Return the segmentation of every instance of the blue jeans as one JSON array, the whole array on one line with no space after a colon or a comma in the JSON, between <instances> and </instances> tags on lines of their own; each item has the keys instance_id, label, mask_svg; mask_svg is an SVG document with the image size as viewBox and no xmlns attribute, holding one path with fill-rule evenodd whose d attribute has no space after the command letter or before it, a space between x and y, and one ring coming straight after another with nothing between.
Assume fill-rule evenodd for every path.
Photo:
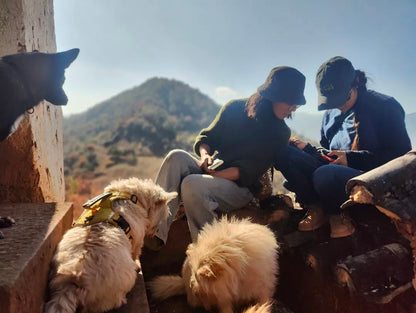
<instances>
[{"instance_id":1,"label":"blue jeans","mask_svg":"<svg viewBox=\"0 0 416 313\"><path fill-rule=\"evenodd\" d=\"M320 204L323 210L328 214L340 214L340 205L348 199L345 189L346 182L350 179L363 173L362 171L345 166L339 165L325 164L316 157L305 152L293 146L286 146L277 156L274 165L275 169L280 171L288 182L284 185L291 191L295 192L298 201L303 207L314 204Z\"/></svg>"}]
</instances>

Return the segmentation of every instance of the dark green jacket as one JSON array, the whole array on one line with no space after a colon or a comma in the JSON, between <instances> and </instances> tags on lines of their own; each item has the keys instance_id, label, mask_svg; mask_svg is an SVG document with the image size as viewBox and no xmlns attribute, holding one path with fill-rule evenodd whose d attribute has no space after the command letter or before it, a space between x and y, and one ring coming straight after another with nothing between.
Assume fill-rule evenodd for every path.
<instances>
[{"instance_id":1,"label":"dark green jacket","mask_svg":"<svg viewBox=\"0 0 416 313\"><path fill-rule=\"evenodd\" d=\"M256 192L259 187L259 179L267 170L272 164L277 151L282 147L287 145L290 134L290 130L284 121L279 119L273 114L265 121L259 121L248 117L245 109L246 99L231 101L222 107L214 120L207 128L203 129L197 137L194 146L194 152L199 156L199 147L203 142L211 147L211 153L216 150L219 152L219 158L223 160L224 164L216 170L232 167L237 167L239 170L239 179L235 182L240 186L250 188L251 192Z\"/></svg>"}]
</instances>

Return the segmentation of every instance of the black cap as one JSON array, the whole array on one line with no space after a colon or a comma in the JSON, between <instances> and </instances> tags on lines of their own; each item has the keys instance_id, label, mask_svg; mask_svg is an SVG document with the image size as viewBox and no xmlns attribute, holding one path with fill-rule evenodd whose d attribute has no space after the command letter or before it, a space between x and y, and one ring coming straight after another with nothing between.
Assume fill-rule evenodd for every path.
<instances>
[{"instance_id":1,"label":"black cap","mask_svg":"<svg viewBox=\"0 0 416 313\"><path fill-rule=\"evenodd\" d=\"M355 69L350 61L345 58L337 56L328 60L319 67L316 77L316 85L318 92L318 110L324 110L337 108L343 105L347 102L351 88L356 77Z\"/></svg>"},{"instance_id":2,"label":"black cap","mask_svg":"<svg viewBox=\"0 0 416 313\"><path fill-rule=\"evenodd\" d=\"M285 66L280 66L272 69L264 84L259 87L258 91L261 96L273 102L284 102L293 105L302 105L306 103L306 101L303 93L305 85L305 76L300 72L294 68Z\"/></svg>"}]
</instances>

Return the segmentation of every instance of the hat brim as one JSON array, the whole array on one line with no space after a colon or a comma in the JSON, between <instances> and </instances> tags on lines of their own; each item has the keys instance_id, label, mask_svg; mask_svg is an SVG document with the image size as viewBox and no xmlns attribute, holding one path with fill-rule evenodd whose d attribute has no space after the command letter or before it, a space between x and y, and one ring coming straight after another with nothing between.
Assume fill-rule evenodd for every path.
<instances>
[{"instance_id":1,"label":"hat brim","mask_svg":"<svg viewBox=\"0 0 416 313\"><path fill-rule=\"evenodd\" d=\"M306 103L306 97L305 99L304 95L301 96L297 98L298 99L293 100L293 103L289 103L289 104L296 105L305 105Z\"/></svg>"},{"instance_id":2,"label":"hat brim","mask_svg":"<svg viewBox=\"0 0 416 313\"><path fill-rule=\"evenodd\" d=\"M278 102L282 102L287 103L290 105L302 105L306 104L306 99L303 94L298 96L297 98L285 97L277 95L276 94L271 92L269 89L263 89L262 91L260 86L259 90L259 94L263 97L273 102L273 103Z\"/></svg>"},{"instance_id":3,"label":"hat brim","mask_svg":"<svg viewBox=\"0 0 416 313\"><path fill-rule=\"evenodd\" d=\"M319 93L318 98L318 111L319 111L338 108L344 105L347 101L349 96L350 90L348 90L345 92L339 93L328 96L323 95Z\"/></svg>"}]
</instances>

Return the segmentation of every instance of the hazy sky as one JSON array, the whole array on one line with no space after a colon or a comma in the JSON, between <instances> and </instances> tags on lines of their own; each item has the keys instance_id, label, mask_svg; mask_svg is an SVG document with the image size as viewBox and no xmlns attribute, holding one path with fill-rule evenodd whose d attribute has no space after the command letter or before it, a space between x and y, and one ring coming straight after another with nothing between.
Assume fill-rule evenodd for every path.
<instances>
[{"instance_id":1,"label":"hazy sky","mask_svg":"<svg viewBox=\"0 0 416 313\"><path fill-rule=\"evenodd\" d=\"M321 63L334 56L340 55L350 59L356 68L364 70L370 78L369 88L395 97L403 106L408 114L416 111L416 0L410 0L356 0L318 0L312 1L246 0L54 0L55 28L58 51L79 47L80 55L67 71L64 88L69 98L69 103L64 109L64 115L78 113L125 90L141 84L151 77L173 78L184 82L206 94L220 104L237 97L248 97L263 83L272 68L279 65L294 66L306 76L306 106L299 109L308 112L316 112L315 74Z\"/></svg>"}]
</instances>

